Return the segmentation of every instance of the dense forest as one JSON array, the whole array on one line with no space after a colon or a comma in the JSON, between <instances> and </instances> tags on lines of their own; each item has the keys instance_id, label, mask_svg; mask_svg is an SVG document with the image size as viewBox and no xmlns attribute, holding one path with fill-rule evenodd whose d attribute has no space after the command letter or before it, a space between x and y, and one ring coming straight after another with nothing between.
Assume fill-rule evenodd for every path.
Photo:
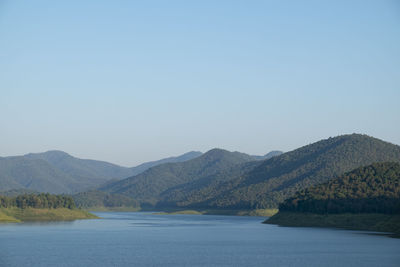
<instances>
[{"instance_id":1,"label":"dense forest","mask_svg":"<svg viewBox=\"0 0 400 267\"><path fill-rule=\"evenodd\" d=\"M326 183L300 191L280 205L280 211L304 212L308 212L320 214L353 213L375 213L400 214L400 163L374 163L374 164L356 169Z\"/></svg>"},{"instance_id":2,"label":"dense forest","mask_svg":"<svg viewBox=\"0 0 400 267\"><path fill-rule=\"evenodd\" d=\"M64 208L71 209L76 208L74 200L70 196L58 195L54 195L47 193L41 193L39 194L28 194L20 195L12 197L4 196L0 196L0 208L6 208L15 207L23 209L27 208L50 209Z\"/></svg>"}]
</instances>

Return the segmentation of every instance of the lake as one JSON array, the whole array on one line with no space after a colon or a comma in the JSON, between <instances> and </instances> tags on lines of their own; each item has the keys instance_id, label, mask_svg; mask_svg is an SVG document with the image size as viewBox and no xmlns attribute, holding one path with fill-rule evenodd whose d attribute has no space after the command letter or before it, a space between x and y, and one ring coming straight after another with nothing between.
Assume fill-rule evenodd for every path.
<instances>
[{"instance_id":1,"label":"lake","mask_svg":"<svg viewBox=\"0 0 400 267\"><path fill-rule=\"evenodd\" d=\"M103 219L96 220L83 220L71 222L43 223L29 223L0 225L0 266L94 266L98 267L105 266L400 266L400 240L383 236L366 234L362 232L330 229L281 227L261 224L264 218L260 217L176 215L156 215L144 212L121 213L117 212L95 213Z\"/></svg>"}]
</instances>

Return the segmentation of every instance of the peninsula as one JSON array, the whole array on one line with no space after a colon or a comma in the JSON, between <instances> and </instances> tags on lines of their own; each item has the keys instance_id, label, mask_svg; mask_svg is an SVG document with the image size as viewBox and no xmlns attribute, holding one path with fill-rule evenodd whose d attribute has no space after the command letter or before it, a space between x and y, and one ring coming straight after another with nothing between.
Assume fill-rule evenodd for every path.
<instances>
[{"instance_id":1,"label":"peninsula","mask_svg":"<svg viewBox=\"0 0 400 267\"><path fill-rule=\"evenodd\" d=\"M46 193L42 193L38 194L28 194L16 196L14 197L0 196L0 223L18 222L37 221L68 221L80 219L93 219L98 217L86 211L76 208L75 204L72 198L68 196L58 195L54 195Z\"/></svg>"}]
</instances>

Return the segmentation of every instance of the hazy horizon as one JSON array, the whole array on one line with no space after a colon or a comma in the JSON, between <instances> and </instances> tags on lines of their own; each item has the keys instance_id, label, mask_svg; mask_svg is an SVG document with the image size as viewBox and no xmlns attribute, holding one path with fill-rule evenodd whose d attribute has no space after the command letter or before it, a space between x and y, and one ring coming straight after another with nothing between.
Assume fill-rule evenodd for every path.
<instances>
[{"instance_id":1,"label":"hazy horizon","mask_svg":"<svg viewBox=\"0 0 400 267\"><path fill-rule=\"evenodd\" d=\"M305 1L300 2L244 1L204 1L197 3L152 1L147 3L87 1L56 2L52 1L0 1L0 125L1 129L0 156L11 156L55 150L62 150L76 157L106 161L128 167L192 151L205 152L215 147L255 155L262 155L272 150L289 151L320 140L343 134L362 133L396 144L400 144L400 50L400 3L392 0L379 1L337 1L333 2Z\"/></svg>"},{"instance_id":2,"label":"hazy horizon","mask_svg":"<svg viewBox=\"0 0 400 267\"><path fill-rule=\"evenodd\" d=\"M158 158L144 160L132 165L125 165L114 162L108 160L96 158L87 158L65 151L56 149L52 149L44 151L29 152L21 154L15 155L3 155L3 157L22 156L32 153L34 154L39 153L43 153L53 151L57 151L64 152L70 155L71 156L82 159L96 160L100 161L104 161L124 167L135 167L141 164L149 162L156 161L167 158L172 157L183 156L181 155L186 154L192 152L198 152L205 153L213 149L221 149L226 150L232 152L239 152L254 156L263 156L271 152L278 151L285 153L310 144L311 143L307 143L293 149L286 151L281 150L277 149L270 150L260 154L247 153L247 152L235 150L230 150L220 147L216 147L210 148L204 151L196 150L191 150L183 152L179 154L177 154L161 156ZM319 140L315 140L315 142L319 141L332 137L336 137L334 136L328 136L330 137L323 138ZM394 143L387 140L382 140L396 145L400 145ZM356 133L359 134L361 133Z\"/></svg>"}]
</instances>

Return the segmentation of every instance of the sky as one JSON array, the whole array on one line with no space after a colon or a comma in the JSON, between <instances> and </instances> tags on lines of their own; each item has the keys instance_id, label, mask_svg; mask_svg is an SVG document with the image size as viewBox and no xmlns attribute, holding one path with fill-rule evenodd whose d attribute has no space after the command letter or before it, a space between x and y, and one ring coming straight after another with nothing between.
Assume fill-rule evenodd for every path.
<instances>
[{"instance_id":1,"label":"sky","mask_svg":"<svg viewBox=\"0 0 400 267\"><path fill-rule=\"evenodd\" d=\"M400 0L367 1L165 1L14 1L0 0L0 157L52 150L62 150L78 157L103 160L126 166L134 166L140 163L180 154L193 150L205 152L215 147L252 154L264 154L272 150L289 151L325 138L352 133L364 133L400 145Z\"/></svg>"}]
</instances>

